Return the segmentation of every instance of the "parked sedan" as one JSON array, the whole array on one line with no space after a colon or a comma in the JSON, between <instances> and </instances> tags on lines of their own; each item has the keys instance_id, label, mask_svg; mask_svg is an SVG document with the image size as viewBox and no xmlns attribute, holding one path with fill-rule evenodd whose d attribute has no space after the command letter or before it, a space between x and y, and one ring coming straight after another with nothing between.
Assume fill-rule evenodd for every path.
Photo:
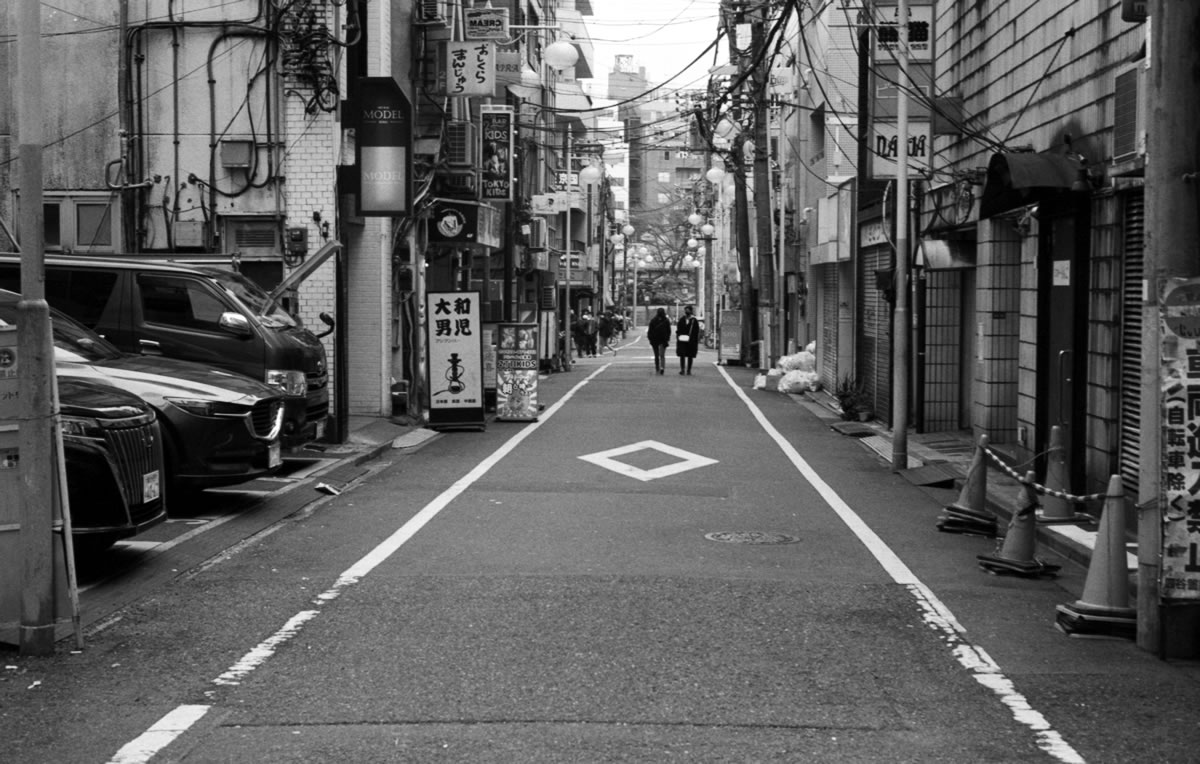
<instances>
[{"instance_id":1,"label":"parked sedan","mask_svg":"<svg viewBox=\"0 0 1200 764\"><path fill-rule=\"evenodd\" d=\"M276 388L235 373L175 359L124 354L95 333L52 308L51 317L57 377L61 379L85 380L131 392L149 403L157 413L162 433L168 488L186 491L239 483L277 470L282 463L279 438L283 420L282 396ZM0 320L16 324L18 295L0 289Z\"/></svg>"},{"instance_id":2,"label":"parked sedan","mask_svg":"<svg viewBox=\"0 0 1200 764\"><path fill-rule=\"evenodd\" d=\"M163 460L162 439L156 415L150 405L133 394L81 379L59 378L58 388L72 534L76 547L83 552L101 549L165 520L166 516L162 487Z\"/></svg>"}]
</instances>

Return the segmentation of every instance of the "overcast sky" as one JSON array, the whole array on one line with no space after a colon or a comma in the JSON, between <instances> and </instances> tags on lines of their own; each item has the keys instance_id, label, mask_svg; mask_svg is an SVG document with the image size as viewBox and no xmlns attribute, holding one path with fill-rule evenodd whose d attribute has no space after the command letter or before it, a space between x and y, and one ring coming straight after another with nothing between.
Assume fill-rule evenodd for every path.
<instances>
[{"instance_id":1,"label":"overcast sky","mask_svg":"<svg viewBox=\"0 0 1200 764\"><path fill-rule=\"evenodd\" d=\"M614 64L615 56L621 54L633 54L636 66L644 67L651 83L663 82L681 71L717 37L719 0L592 0L594 15L585 19L592 37L595 53L594 67L599 81L604 80ZM707 80L707 70L716 63L727 60L727 53L709 51L684 75L671 81L670 89L704 87Z\"/></svg>"}]
</instances>

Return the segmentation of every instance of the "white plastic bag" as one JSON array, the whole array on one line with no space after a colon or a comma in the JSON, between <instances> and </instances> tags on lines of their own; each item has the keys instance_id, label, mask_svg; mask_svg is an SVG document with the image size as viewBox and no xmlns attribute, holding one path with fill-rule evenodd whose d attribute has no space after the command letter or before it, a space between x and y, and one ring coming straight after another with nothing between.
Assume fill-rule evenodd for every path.
<instances>
[{"instance_id":1,"label":"white plastic bag","mask_svg":"<svg viewBox=\"0 0 1200 764\"><path fill-rule=\"evenodd\" d=\"M778 384L778 391L784 393L799 393L819 389L818 375L813 371L792 370L784 374Z\"/></svg>"},{"instance_id":2,"label":"white plastic bag","mask_svg":"<svg viewBox=\"0 0 1200 764\"><path fill-rule=\"evenodd\" d=\"M765 374L759 374L755 376L753 385L753 389L758 390L766 390L766 382L767 378Z\"/></svg>"}]
</instances>

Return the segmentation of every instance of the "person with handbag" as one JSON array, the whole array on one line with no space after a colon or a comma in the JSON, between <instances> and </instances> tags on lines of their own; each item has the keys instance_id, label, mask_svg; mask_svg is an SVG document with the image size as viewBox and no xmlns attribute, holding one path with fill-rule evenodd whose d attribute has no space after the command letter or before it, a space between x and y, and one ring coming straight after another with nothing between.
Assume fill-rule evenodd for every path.
<instances>
[{"instance_id":1,"label":"person with handbag","mask_svg":"<svg viewBox=\"0 0 1200 764\"><path fill-rule=\"evenodd\" d=\"M666 351L671 338L671 322L664 307L659 307L647 326L647 339L653 349L656 373L660 375L664 373L666 361Z\"/></svg>"},{"instance_id":2,"label":"person with handbag","mask_svg":"<svg viewBox=\"0 0 1200 764\"><path fill-rule=\"evenodd\" d=\"M690 305L685 307L684 314L679 320L676 327L676 351L680 361L680 375L691 375L693 361L698 351L700 336L700 326L694 315L694 309Z\"/></svg>"}]
</instances>

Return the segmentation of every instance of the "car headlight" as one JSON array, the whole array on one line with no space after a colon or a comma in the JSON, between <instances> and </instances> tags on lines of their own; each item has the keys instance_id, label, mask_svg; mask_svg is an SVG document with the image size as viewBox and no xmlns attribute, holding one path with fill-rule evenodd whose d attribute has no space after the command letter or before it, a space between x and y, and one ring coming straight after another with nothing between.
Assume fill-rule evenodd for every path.
<instances>
[{"instance_id":1,"label":"car headlight","mask_svg":"<svg viewBox=\"0 0 1200 764\"><path fill-rule=\"evenodd\" d=\"M307 392L307 383L305 373L299 370L288 370L270 369L266 371L265 378L266 383L281 390L285 395L293 397L304 397Z\"/></svg>"},{"instance_id":2,"label":"car headlight","mask_svg":"<svg viewBox=\"0 0 1200 764\"><path fill-rule=\"evenodd\" d=\"M208 417L223 416L241 416L246 414L248 410L245 406L210 400L164 397L167 402L195 416Z\"/></svg>"},{"instance_id":3,"label":"car headlight","mask_svg":"<svg viewBox=\"0 0 1200 764\"><path fill-rule=\"evenodd\" d=\"M60 424L63 435L80 438L101 439L105 437L104 430L96 419L85 417L79 417L63 415L60 419Z\"/></svg>"}]
</instances>

